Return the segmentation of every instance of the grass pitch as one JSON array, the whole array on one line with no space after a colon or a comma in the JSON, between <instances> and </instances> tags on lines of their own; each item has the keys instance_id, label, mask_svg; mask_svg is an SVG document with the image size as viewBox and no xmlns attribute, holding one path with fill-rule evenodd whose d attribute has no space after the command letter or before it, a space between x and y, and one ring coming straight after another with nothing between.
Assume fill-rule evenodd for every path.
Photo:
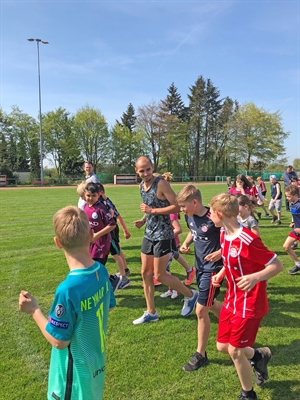
<instances>
[{"instance_id":1,"label":"grass pitch","mask_svg":"<svg viewBox=\"0 0 300 400\"><path fill-rule=\"evenodd\" d=\"M182 295L175 300L159 298L159 294L167 289L161 286L156 289L156 305L159 312L160 322L135 326L131 322L142 315L145 305L140 274L140 248L143 232L133 227L133 221L143 216L139 210L140 198L138 186L132 187L106 187L107 195L113 200L126 223L132 236L129 240L121 239L121 244L131 271L131 287L116 293L117 307L110 315L107 339L106 381L104 395L104 400L161 400L165 399L214 400L232 400L237 398L240 390L239 381L229 356L218 353L215 347L215 339L217 331L217 319L211 315L211 334L207 351L210 363L207 367L192 373L186 373L181 369L195 350L197 338L197 322L195 314L187 318L180 317ZM50 347L31 318L18 311L18 297L21 289L26 289L36 296L46 316L50 307L55 289L69 271L63 253L56 248L53 242L52 217L57 210L67 205L77 205L78 198L74 188L37 188L33 189L0 190L0 263L1 267L0 284L1 317L0 322L1 339L0 344L1 357L0 370L0 400L41 400L46 398L47 379L50 351ZM284 271L270 281L268 287L270 311L263 321L257 337L256 346L269 345L273 354L269 369L270 378L264 387L255 389L260 400L300 400L299 360L300 348L299 328L300 324L300 276L291 276L286 273L294 264L283 250L282 245L289 232L290 214L283 212L282 225L277 227L270 224L270 219L263 218L259 224L262 238L267 247L276 252L284 265ZM226 184L198 185L203 195L203 201L206 205L214 194L226 191ZM173 260L171 269L182 281L185 277L183 268ZM116 270L116 265L110 257L106 268L113 274ZM185 237L187 230L182 218L181 223L184 231L181 240ZM184 257L193 265L193 254ZM175 193L184 186L174 185ZM220 301L224 294L224 287L221 292Z\"/></svg>"}]
</instances>

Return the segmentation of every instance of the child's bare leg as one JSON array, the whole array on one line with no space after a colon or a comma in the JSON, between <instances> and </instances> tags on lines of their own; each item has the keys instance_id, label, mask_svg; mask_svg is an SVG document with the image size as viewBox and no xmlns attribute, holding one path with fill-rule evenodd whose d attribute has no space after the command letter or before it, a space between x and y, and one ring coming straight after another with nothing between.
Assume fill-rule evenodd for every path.
<instances>
[{"instance_id":1,"label":"child's bare leg","mask_svg":"<svg viewBox=\"0 0 300 400\"><path fill-rule=\"evenodd\" d=\"M141 257L142 263L141 273L143 281L144 292L147 306L147 310L152 314L156 312L154 300L154 294L153 273L154 259L153 255L148 255L141 253Z\"/></svg>"},{"instance_id":2,"label":"child's bare leg","mask_svg":"<svg viewBox=\"0 0 300 400\"><path fill-rule=\"evenodd\" d=\"M126 259L124 254L122 250L120 248L120 256L123 262L125 270L126 269L128 269Z\"/></svg>"},{"instance_id":3,"label":"child's bare leg","mask_svg":"<svg viewBox=\"0 0 300 400\"><path fill-rule=\"evenodd\" d=\"M187 271L189 271L191 268L188 263L181 254L178 253L178 258L174 257L176 261L182 265L185 269Z\"/></svg>"},{"instance_id":4,"label":"child's bare leg","mask_svg":"<svg viewBox=\"0 0 300 400\"><path fill-rule=\"evenodd\" d=\"M117 265L119 270L120 274L122 277L125 276L125 269L123 261L121 257L119 257L121 256L116 254L112 256L116 262Z\"/></svg>"},{"instance_id":5,"label":"child's bare leg","mask_svg":"<svg viewBox=\"0 0 300 400\"><path fill-rule=\"evenodd\" d=\"M214 315L218 318L219 318L220 313L222 306L222 304L215 300L213 305L210 307L210 311L212 311Z\"/></svg>"},{"instance_id":6,"label":"child's bare leg","mask_svg":"<svg viewBox=\"0 0 300 400\"><path fill-rule=\"evenodd\" d=\"M294 244L295 239L291 237L288 237L283 245L284 250L288 253L291 258L295 263L299 262L298 258L295 252L292 248L293 242Z\"/></svg>"},{"instance_id":7,"label":"child's bare leg","mask_svg":"<svg viewBox=\"0 0 300 400\"><path fill-rule=\"evenodd\" d=\"M203 306L198 303L197 302L196 309L196 313L198 321L198 326L197 330L198 334L198 339L197 352L200 353L204 358L207 345L210 332L210 324L209 311L209 307Z\"/></svg>"},{"instance_id":8,"label":"child's bare leg","mask_svg":"<svg viewBox=\"0 0 300 400\"><path fill-rule=\"evenodd\" d=\"M234 347L229 344L228 348L228 352L234 363L243 390L247 391L251 391L253 389L252 376L252 368L250 362L249 364L249 360L253 357L255 352L253 348L249 347L243 348L238 348Z\"/></svg>"}]
</instances>

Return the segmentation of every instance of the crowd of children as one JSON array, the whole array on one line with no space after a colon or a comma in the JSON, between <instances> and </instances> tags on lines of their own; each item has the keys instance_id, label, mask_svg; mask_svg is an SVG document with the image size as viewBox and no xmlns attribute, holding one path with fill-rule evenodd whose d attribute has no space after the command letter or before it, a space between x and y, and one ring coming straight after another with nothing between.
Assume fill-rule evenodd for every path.
<instances>
[{"instance_id":1,"label":"crowd of children","mask_svg":"<svg viewBox=\"0 0 300 400\"><path fill-rule=\"evenodd\" d=\"M262 386L268 378L268 365L272 354L268 347L253 348L262 317L268 313L267 282L284 268L275 253L265 247L261 240L258 225L261 214L255 207L262 207L265 217L270 217L265 205L267 189L262 177L258 177L256 185L252 177L239 174L231 184L231 177L227 177L228 192L212 197L209 208L203 205L200 190L191 184L186 185L176 196L169 183L172 179L172 173L155 174L151 160L143 155L137 159L136 171L142 180L140 187L143 202L139 208L145 216L133 223L138 229L147 224L141 251L143 284L147 307L142 317L132 322L136 325L159 320L154 301L154 286L163 283L169 288L160 297L174 299L183 293L184 303L181 313L183 317L190 315L196 307L197 325L197 350L183 367L184 371L191 372L207 365L209 361L206 351L210 330L210 310L218 319L217 350L229 354L234 364L241 386L239 400L257 400L252 381L252 367L256 385ZM101 399L104 383L106 330L109 310L116 305L114 291L128 288L130 271L120 245L119 223L127 240L131 236L123 219L114 204L106 195L104 186L95 180L90 182L84 181L76 187L79 198L78 207L67 207L57 212L54 218L55 244L64 250L70 271L65 281L57 288L48 319L44 317L35 298L27 291L20 291L19 308L32 316L44 336L52 346L48 391L48 398ZM295 251L296 243L300 242L300 191L296 180L284 187L284 194L289 204L292 217L291 231L283 245L284 249L295 263L288 273L294 275L300 271L300 262ZM281 224L282 193L280 184L275 175L270 175L270 200L268 208L272 216L271 223ZM185 286L171 274L170 266L173 259L179 262L186 271ZM109 276L105 267L109 254L115 259L119 272ZM183 230L179 220L180 212L184 213L188 233L181 246L179 237ZM180 253L188 254L192 243L195 251L195 266L191 267ZM217 300L222 282L226 277L226 293L222 304ZM198 291L189 289L195 278ZM87 172L89 177L94 171L90 168Z\"/></svg>"}]
</instances>

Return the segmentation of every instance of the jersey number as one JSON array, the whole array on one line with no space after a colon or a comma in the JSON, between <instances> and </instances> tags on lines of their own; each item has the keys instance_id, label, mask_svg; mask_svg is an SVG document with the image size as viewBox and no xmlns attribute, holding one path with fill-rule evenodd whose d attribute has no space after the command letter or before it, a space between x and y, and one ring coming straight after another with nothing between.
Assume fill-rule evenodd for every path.
<instances>
[{"instance_id":1,"label":"jersey number","mask_svg":"<svg viewBox=\"0 0 300 400\"><path fill-rule=\"evenodd\" d=\"M104 352L105 350L105 333L103 329L103 315L104 317L103 308L103 303L101 303L96 313L98 320L99 325L100 343L101 351Z\"/></svg>"}]
</instances>

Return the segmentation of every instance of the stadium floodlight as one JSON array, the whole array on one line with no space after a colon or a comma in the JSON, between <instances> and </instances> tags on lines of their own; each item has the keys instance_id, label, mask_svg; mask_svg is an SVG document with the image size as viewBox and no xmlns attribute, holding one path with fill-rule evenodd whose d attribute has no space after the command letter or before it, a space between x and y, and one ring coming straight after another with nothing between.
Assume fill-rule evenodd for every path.
<instances>
[{"instance_id":1,"label":"stadium floodlight","mask_svg":"<svg viewBox=\"0 0 300 400\"><path fill-rule=\"evenodd\" d=\"M37 43L37 49L38 69L38 80L39 100L39 112L40 132L40 166L41 164L40 170L41 186L43 186L44 175L43 170L43 152L42 131L42 123L41 102L41 93L40 72L40 65L39 48L39 44L40 42L44 44L50 44L46 41L39 39L28 38L30 39L26 39L31 42L36 41Z\"/></svg>"}]
</instances>

